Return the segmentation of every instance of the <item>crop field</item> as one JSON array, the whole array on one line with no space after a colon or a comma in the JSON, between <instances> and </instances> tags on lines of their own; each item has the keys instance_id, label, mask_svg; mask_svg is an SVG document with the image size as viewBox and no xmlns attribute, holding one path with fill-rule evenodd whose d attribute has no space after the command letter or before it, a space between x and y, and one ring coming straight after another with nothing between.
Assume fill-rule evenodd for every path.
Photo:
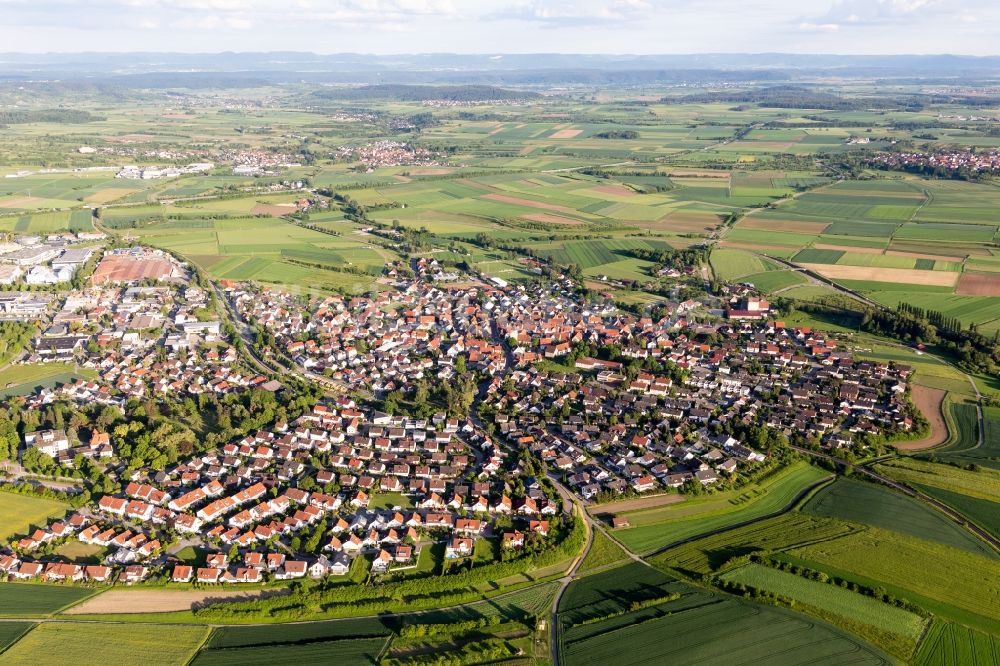
<instances>
[{"instance_id":1,"label":"crop field","mask_svg":"<svg viewBox=\"0 0 1000 666\"><path fill-rule=\"evenodd\" d=\"M195 659L191 662L193 666L268 666L279 663L293 663L305 666L319 666L336 663L353 664L376 664L378 655L382 652L388 640L387 636L376 638L350 638L331 640L316 640L305 642L286 641L248 647L232 647L220 648L208 647L199 652Z\"/></svg>"},{"instance_id":2,"label":"crop field","mask_svg":"<svg viewBox=\"0 0 1000 666\"><path fill-rule=\"evenodd\" d=\"M1000 637L988 634L950 622L936 621L928 632L914 661L917 666L950 666L958 664L973 666L1000 666Z\"/></svg>"},{"instance_id":3,"label":"crop field","mask_svg":"<svg viewBox=\"0 0 1000 666\"><path fill-rule=\"evenodd\" d=\"M754 606L734 599L726 599L617 628L570 643L564 648L562 661L572 666L620 662L632 664L686 664L727 663L738 653L741 663L772 663L776 660L789 665L819 663L886 664L887 660L861 642L824 625L820 625L799 615L771 608Z\"/></svg>"},{"instance_id":4,"label":"crop field","mask_svg":"<svg viewBox=\"0 0 1000 666\"><path fill-rule=\"evenodd\" d=\"M705 500L691 501L650 510L624 514L634 527L615 530L615 536L633 552L645 553L675 542L748 520L756 519L781 510L792 502L804 489L829 475L826 471L803 463L799 463L776 473L757 484L722 496L717 499L710 496Z\"/></svg>"},{"instance_id":5,"label":"crop field","mask_svg":"<svg viewBox=\"0 0 1000 666\"><path fill-rule=\"evenodd\" d=\"M71 654L73 663L81 666L134 663L169 666L182 666L188 662L208 633L209 628L171 625L101 624L60 622L40 624L3 653L2 660L5 664L30 665L63 662Z\"/></svg>"},{"instance_id":6,"label":"crop field","mask_svg":"<svg viewBox=\"0 0 1000 666\"><path fill-rule=\"evenodd\" d=\"M79 601L91 595L95 591L84 588L59 585L49 585L18 583L5 583L0 585L0 616L7 617L31 617L51 614Z\"/></svg>"},{"instance_id":7,"label":"crop field","mask_svg":"<svg viewBox=\"0 0 1000 666\"><path fill-rule=\"evenodd\" d=\"M758 564L749 564L722 575L724 580L743 584L785 596L810 607L902 637L915 644L923 630L925 619L916 614L832 584L810 580L798 575Z\"/></svg>"},{"instance_id":8,"label":"crop field","mask_svg":"<svg viewBox=\"0 0 1000 666\"><path fill-rule=\"evenodd\" d=\"M683 585L664 573L638 563L631 562L620 567L578 579L569 586L560 601L559 612L562 623L567 627L580 624L592 619L606 616L627 610L633 602L648 601L683 589Z\"/></svg>"},{"instance_id":9,"label":"crop field","mask_svg":"<svg viewBox=\"0 0 1000 666\"><path fill-rule=\"evenodd\" d=\"M737 280L745 276L764 272L775 269L774 264L756 256L752 253L740 250L721 249L712 252L711 261L713 271L718 279L728 281Z\"/></svg>"},{"instance_id":10,"label":"crop field","mask_svg":"<svg viewBox=\"0 0 1000 666\"><path fill-rule=\"evenodd\" d=\"M62 517L70 507L66 504L57 500L8 492L0 492L0 539L5 541L16 535L26 534L30 527L45 527L51 518Z\"/></svg>"},{"instance_id":11,"label":"crop field","mask_svg":"<svg viewBox=\"0 0 1000 666\"><path fill-rule=\"evenodd\" d=\"M925 504L885 487L852 479L840 479L816 493L801 509L805 513L855 522L898 532L922 539L928 540L988 557L994 556L994 551L984 542L940 513Z\"/></svg>"},{"instance_id":12,"label":"crop field","mask_svg":"<svg viewBox=\"0 0 1000 666\"><path fill-rule=\"evenodd\" d=\"M12 644L26 632L35 626L35 623L23 622L5 622L0 624L0 654L8 646Z\"/></svg>"},{"instance_id":13,"label":"crop field","mask_svg":"<svg viewBox=\"0 0 1000 666\"><path fill-rule=\"evenodd\" d=\"M937 615L988 631L1000 632L1000 621L995 614L996 600L1000 594L1000 578L996 577L997 559L976 555L928 541L875 528L836 539L789 550L789 554L813 568L861 582L872 581L899 596L909 599Z\"/></svg>"},{"instance_id":14,"label":"crop field","mask_svg":"<svg viewBox=\"0 0 1000 666\"><path fill-rule=\"evenodd\" d=\"M860 529L849 524L792 511L777 517L696 540L670 549L649 559L654 565L669 567L696 577L720 570L731 558L757 551L779 551L814 543L819 543L852 534Z\"/></svg>"}]
</instances>

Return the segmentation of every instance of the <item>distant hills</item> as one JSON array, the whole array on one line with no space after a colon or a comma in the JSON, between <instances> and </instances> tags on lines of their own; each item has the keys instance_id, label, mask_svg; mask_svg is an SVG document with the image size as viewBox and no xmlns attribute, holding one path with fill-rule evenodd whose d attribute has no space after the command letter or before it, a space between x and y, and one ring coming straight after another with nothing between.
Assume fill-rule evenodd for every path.
<instances>
[{"instance_id":1,"label":"distant hills","mask_svg":"<svg viewBox=\"0 0 1000 666\"><path fill-rule=\"evenodd\" d=\"M321 84L477 84L491 86L505 85L614 84L637 85L663 83L750 81L778 81L821 75L924 79L987 78L1000 77L1000 56L979 57L947 55L893 55L887 56L771 53L753 54L629 55L562 54L413 54L409 55L321 54L295 52L245 53L226 52L214 54L150 53L0 54L0 80L15 81L85 78L94 83L109 82L134 87L216 86L223 82L246 84L309 82Z\"/></svg>"}]
</instances>

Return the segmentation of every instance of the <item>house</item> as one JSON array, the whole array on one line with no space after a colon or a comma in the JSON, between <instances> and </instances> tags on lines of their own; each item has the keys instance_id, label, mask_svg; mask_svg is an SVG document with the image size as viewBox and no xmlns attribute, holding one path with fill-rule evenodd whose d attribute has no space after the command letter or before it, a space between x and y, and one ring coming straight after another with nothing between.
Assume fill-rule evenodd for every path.
<instances>
[{"instance_id":1,"label":"house","mask_svg":"<svg viewBox=\"0 0 1000 666\"><path fill-rule=\"evenodd\" d=\"M191 581L193 576L193 567L186 565L176 565L173 570L172 576L171 578L172 582L183 583L187 583Z\"/></svg>"},{"instance_id":2,"label":"house","mask_svg":"<svg viewBox=\"0 0 1000 666\"><path fill-rule=\"evenodd\" d=\"M445 556L448 559L453 559L470 556L474 548L474 541L470 538L466 538L454 537L446 547Z\"/></svg>"}]
</instances>

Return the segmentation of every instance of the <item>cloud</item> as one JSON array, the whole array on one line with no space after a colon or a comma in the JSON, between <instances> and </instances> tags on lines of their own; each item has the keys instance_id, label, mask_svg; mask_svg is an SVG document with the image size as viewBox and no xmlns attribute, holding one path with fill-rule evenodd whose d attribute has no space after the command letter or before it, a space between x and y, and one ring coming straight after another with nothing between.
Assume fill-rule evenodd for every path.
<instances>
[{"instance_id":1,"label":"cloud","mask_svg":"<svg viewBox=\"0 0 1000 666\"><path fill-rule=\"evenodd\" d=\"M650 18L663 3L656 0L612 0L608 1L592 0L567 1L563 0L529 0L513 4L492 14L489 18L535 23L547 27L562 27L598 25L609 26L633 23L644 18Z\"/></svg>"},{"instance_id":2,"label":"cloud","mask_svg":"<svg viewBox=\"0 0 1000 666\"><path fill-rule=\"evenodd\" d=\"M840 25L836 23L821 23L803 22L798 25L798 29L803 32L834 33L839 31Z\"/></svg>"}]
</instances>

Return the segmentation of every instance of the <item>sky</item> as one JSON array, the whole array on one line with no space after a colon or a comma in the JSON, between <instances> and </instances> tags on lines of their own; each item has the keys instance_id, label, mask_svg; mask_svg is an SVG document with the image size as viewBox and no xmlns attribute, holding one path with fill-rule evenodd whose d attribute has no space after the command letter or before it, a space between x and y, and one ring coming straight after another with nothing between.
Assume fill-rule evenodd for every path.
<instances>
[{"instance_id":1,"label":"sky","mask_svg":"<svg viewBox=\"0 0 1000 666\"><path fill-rule=\"evenodd\" d=\"M0 0L0 52L150 51L210 53L224 51L306 51L320 53L596 53L635 54L784 52L791 53L1000 55L1000 3L996 0Z\"/></svg>"}]
</instances>

